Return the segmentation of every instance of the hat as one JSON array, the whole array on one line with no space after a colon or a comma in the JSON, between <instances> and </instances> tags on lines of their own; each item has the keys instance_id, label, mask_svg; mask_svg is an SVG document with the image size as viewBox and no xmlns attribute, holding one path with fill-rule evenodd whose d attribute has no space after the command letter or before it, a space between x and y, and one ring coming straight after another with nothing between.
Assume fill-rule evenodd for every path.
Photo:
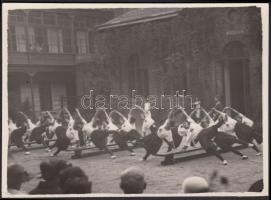
<instances>
[{"instance_id":1,"label":"hat","mask_svg":"<svg viewBox=\"0 0 271 200\"><path fill-rule=\"evenodd\" d=\"M182 185L182 189L184 193L197 193L208 192L209 188L209 184L208 183L204 178L196 176L192 176L194 177L189 177L184 180Z\"/></svg>"}]
</instances>

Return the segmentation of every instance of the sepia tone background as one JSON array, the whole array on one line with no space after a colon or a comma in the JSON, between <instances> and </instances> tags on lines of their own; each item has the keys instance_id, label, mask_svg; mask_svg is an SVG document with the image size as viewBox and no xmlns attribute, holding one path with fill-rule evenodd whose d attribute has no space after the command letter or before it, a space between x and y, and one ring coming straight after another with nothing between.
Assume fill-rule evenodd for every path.
<instances>
[{"instance_id":1,"label":"sepia tone background","mask_svg":"<svg viewBox=\"0 0 271 200\"><path fill-rule=\"evenodd\" d=\"M23 111L30 115L35 120L43 110L59 111L64 105L72 110L76 107L80 107L80 97L85 94L89 94L89 89L94 89L96 94L130 94L132 89L136 89L138 94L147 95L175 94L176 90L185 90L200 100L204 108L210 109L213 105L213 99L214 95L220 95L225 105L231 106L256 121L261 120L262 84L261 74L262 70L262 43L261 16L260 9L255 7L241 7L239 8L158 8L124 9L80 9L14 10L8 13L8 69L9 113L11 117L15 111Z\"/></svg>"}]
</instances>

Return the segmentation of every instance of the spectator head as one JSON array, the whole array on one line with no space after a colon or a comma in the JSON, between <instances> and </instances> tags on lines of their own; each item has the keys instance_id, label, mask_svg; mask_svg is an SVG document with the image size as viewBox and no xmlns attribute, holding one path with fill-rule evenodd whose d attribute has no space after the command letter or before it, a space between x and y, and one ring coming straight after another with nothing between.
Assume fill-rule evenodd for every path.
<instances>
[{"instance_id":1,"label":"spectator head","mask_svg":"<svg viewBox=\"0 0 271 200\"><path fill-rule=\"evenodd\" d=\"M91 193L91 189L92 183L88 181L88 178L86 177L71 177L73 178L68 178L65 182L63 186L63 190L65 194L80 194Z\"/></svg>"},{"instance_id":2,"label":"spectator head","mask_svg":"<svg viewBox=\"0 0 271 200\"><path fill-rule=\"evenodd\" d=\"M62 189L64 189L64 186L67 181L67 180L72 179L74 179L76 177L86 178L87 180L87 177L83 170L81 168L77 167L76 167L70 166L72 167L68 167L60 171L59 176L59 184Z\"/></svg>"},{"instance_id":3,"label":"spectator head","mask_svg":"<svg viewBox=\"0 0 271 200\"><path fill-rule=\"evenodd\" d=\"M22 166L17 164L12 164L14 165L10 165L7 170L7 183L8 189L15 189L19 190L23 182L29 180L29 176L28 174Z\"/></svg>"},{"instance_id":4,"label":"spectator head","mask_svg":"<svg viewBox=\"0 0 271 200\"><path fill-rule=\"evenodd\" d=\"M50 162L55 168L58 175L62 169L63 170L64 169L72 166L72 164L70 164L63 160L50 160Z\"/></svg>"},{"instance_id":5,"label":"spectator head","mask_svg":"<svg viewBox=\"0 0 271 200\"><path fill-rule=\"evenodd\" d=\"M52 180L56 178L57 178L58 173L53 163L49 162L42 162L40 165L40 169L42 178L47 181Z\"/></svg>"},{"instance_id":6,"label":"spectator head","mask_svg":"<svg viewBox=\"0 0 271 200\"><path fill-rule=\"evenodd\" d=\"M184 180L182 185L182 189L184 193L201 193L208 192L209 190L209 185L207 181L204 178L195 176L193 177L189 177Z\"/></svg>"},{"instance_id":7,"label":"spectator head","mask_svg":"<svg viewBox=\"0 0 271 200\"><path fill-rule=\"evenodd\" d=\"M130 167L121 173L121 178L120 187L126 195L127 194L138 194L143 193L143 192L146 188L146 183L144 179L144 174L140 168L136 167Z\"/></svg>"}]
</instances>

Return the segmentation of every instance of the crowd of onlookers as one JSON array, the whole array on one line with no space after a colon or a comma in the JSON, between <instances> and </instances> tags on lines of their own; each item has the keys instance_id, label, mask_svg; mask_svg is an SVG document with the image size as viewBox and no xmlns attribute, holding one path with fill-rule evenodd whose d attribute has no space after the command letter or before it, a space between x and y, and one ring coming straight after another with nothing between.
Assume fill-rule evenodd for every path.
<instances>
[{"instance_id":1,"label":"crowd of onlookers","mask_svg":"<svg viewBox=\"0 0 271 200\"><path fill-rule=\"evenodd\" d=\"M90 193L92 192L92 183L81 168L68 163L63 160L51 160L40 163L40 174L34 177L37 178L42 179L35 188L31 190L28 194L83 194ZM143 193L147 186L143 171L138 167L130 167L122 172L120 176L120 187L124 194L139 194ZM21 187L23 183L33 178L29 173L25 171L24 167L18 164L13 164L8 166L7 175L7 182L8 192L11 194L27 194L27 193L21 190ZM182 183L181 192L186 193L196 193L213 192L212 188L212 184L202 177L192 176L185 179ZM262 179L252 184L248 191L251 192L261 192L263 189L263 181ZM228 184L228 181L226 177L222 177L220 182L223 184Z\"/></svg>"}]
</instances>

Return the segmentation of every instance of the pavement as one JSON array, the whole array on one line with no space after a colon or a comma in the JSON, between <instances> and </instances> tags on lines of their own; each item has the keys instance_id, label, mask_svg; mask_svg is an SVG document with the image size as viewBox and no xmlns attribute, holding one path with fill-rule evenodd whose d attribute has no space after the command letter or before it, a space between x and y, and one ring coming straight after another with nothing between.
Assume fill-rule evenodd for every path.
<instances>
[{"instance_id":1,"label":"pavement","mask_svg":"<svg viewBox=\"0 0 271 200\"><path fill-rule=\"evenodd\" d=\"M250 185L263 177L263 156L255 156L256 152L249 148L240 150L248 156L248 160L241 160L241 158L230 152L221 154L228 162L228 166L221 165L218 159L213 156L201 157L182 161L169 166L161 166L160 163L163 159L163 157L150 156L147 161L140 161L146 151L141 148L135 148L137 155L131 157L128 151L121 151L115 152L117 159L111 159L109 155L105 154L99 155L92 155L79 159L71 159L72 152L61 152L58 156L54 158L66 160L76 166L80 167L85 171L92 183L92 193L122 193L119 187L119 177L121 172L125 169L131 166L138 166L144 170L147 186L145 193L156 194L163 194L167 193L172 194L180 192L181 184L184 179L189 176L200 176L205 178L209 181L212 174L216 171L218 176L212 181L212 190L222 192L244 192L248 190ZM25 155L20 151L15 151L10 154L8 162L16 162L22 164L28 172L35 174L39 174L39 165L41 161L51 159L50 154L43 149L33 149L30 155ZM35 178L22 185L22 189L28 192L36 186L40 180ZM222 177L227 177L229 184L223 186L220 182Z\"/></svg>"}]
</instances>

